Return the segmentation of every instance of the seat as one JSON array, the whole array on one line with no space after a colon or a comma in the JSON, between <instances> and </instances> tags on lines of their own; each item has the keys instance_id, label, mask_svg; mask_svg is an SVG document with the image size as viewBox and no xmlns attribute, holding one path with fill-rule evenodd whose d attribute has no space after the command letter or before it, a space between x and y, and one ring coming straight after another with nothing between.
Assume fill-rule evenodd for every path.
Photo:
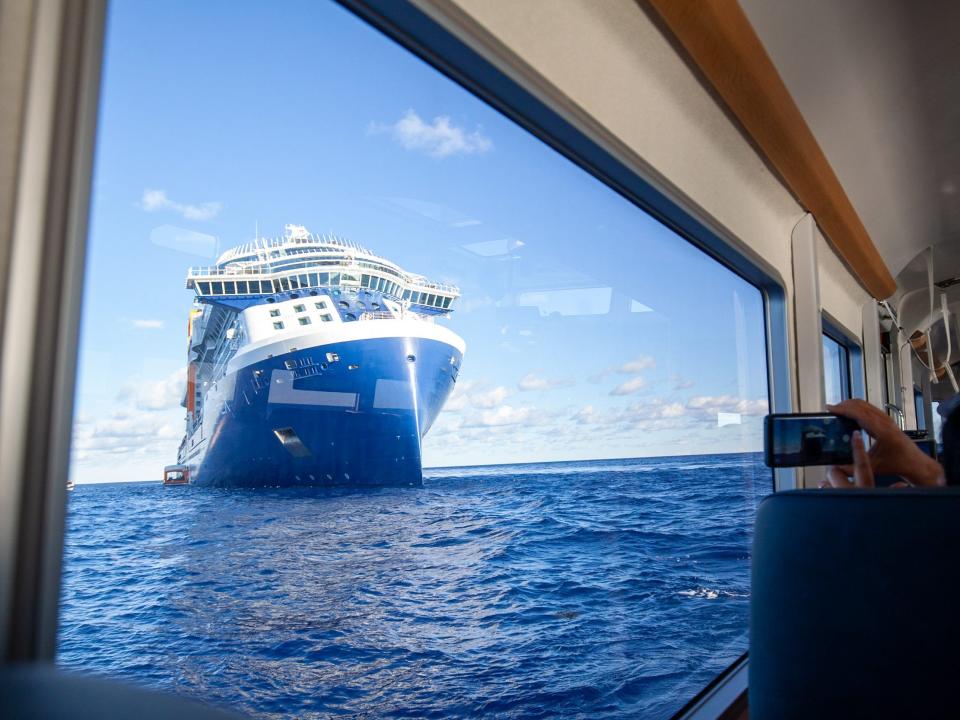
<instances>
[{"instance_id":1,"label":"seat","mask_svg":"<svg viewBox=\"0 0 960 720\"><path fill-rule=\"evenodd\" d=\"M0 716L6 720L169 720L240 720L241 716L191 700L141 688L125 683L60 671L50 665L37 663L0 667Z\"/></svg>"},{"instance_id":2,"label":"seat","mask_svg":"<svg viewBox=\"0 0 960 720\"><path fill-rule=\"evenodd\" d=\"M792 491L776 494L762 501L756 520L752 563L749 682L749 711L751 720L795 718L960 718L960 606L960 490L941 489Z\"/></svg>"}]
</instances>

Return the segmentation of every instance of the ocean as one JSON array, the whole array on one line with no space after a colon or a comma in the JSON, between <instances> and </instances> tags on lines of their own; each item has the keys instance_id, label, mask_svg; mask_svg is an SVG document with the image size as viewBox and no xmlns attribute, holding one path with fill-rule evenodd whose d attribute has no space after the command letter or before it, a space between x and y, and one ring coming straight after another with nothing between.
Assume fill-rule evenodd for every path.
<instances>
[{"instance_id":1,"label":"ocean","mask_svg":"<svg viewBox=\"0 0 960 720\"><path fill-rule=\"evenodd\" d=\"M772 490L772 477L758 453L429 469L422 488L349 490L292 489L230 490L129 483L78 486L69 498L57 664L67 669L100 674L214 702L256 717L668 718L747 649L750 544L756 503Z\"/></svg>"}]
</instances>

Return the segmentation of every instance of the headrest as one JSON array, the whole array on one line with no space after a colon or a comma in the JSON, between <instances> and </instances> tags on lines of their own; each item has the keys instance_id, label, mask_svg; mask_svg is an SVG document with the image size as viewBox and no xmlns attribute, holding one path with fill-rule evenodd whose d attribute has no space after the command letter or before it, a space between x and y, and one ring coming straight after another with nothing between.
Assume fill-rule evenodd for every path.
<instances>
[{"instance_id":1,"label":"headrest","mask_svg":"<svg viewBox=\"0 0 960 720\"><path fill-rule=\"evenodd\" d=\"M749 712L752 720L823 717L904 718L960 717L960 660L960 490L946 489L792 491L775 494L762 501L756 519L752 564Z\"/></svg>"}]
</instances>

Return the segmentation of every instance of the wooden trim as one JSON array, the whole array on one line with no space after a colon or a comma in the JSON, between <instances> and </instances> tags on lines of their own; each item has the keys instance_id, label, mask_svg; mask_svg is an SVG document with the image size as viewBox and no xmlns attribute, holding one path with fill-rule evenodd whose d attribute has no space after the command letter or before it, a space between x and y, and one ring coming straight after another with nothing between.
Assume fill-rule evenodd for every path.
<instances>
[{"instance_id":1,"label":"wooden trim","mask_svg":"<svg viewBox=\"0 0 960 720\"><path fill-rule=\"evenodd\" d=\"M896 283L824 154L737 0L646 0L663 21L803 207L812 213L828 241L866 290L877 299L887 298L896 291Z\"/></svg>"}]
</instances>

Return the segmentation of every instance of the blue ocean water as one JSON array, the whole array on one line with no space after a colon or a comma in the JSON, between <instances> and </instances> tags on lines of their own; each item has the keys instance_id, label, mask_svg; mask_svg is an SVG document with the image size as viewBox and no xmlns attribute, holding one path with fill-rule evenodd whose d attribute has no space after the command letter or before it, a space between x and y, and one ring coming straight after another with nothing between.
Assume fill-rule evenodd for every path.
<instances>
[{"instance_id":1,"label":"blue ocean water","mask_svg":"<svg viewBox=\"0 0 960 720\"><path fill-rule=\"evenodd\" d=\"M750 539L756 502L771 491L771 475L759 455L745 454L456 468L428 471L424 488L356 490L229 490L136 483L78 486L69 499L58 661L64 667L126 679L229 706L257 717L668 717L746 650Z\"/></svg>"}]
</instances>

